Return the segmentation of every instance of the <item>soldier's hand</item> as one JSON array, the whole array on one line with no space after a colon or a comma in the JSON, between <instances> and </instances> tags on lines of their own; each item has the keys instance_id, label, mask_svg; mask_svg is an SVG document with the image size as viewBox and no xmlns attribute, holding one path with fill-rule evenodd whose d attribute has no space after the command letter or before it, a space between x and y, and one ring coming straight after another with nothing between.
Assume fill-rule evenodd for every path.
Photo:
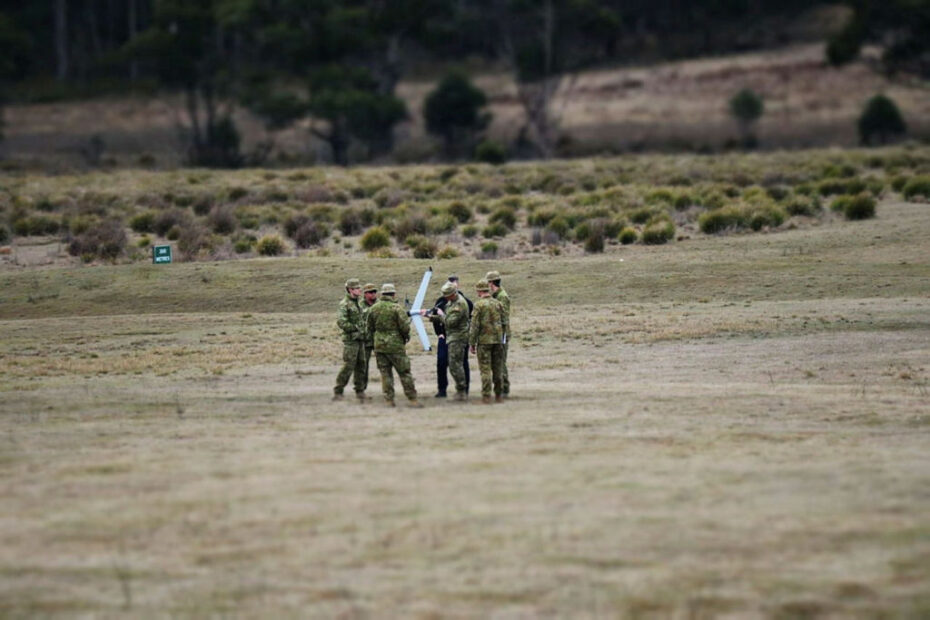
<instances>
[{"instance_id":1,"label":"soldier's hand","mask_svg":"<svg viewBox=\"0 0 930 620\"><path fill-rule=\"evenodd\" d=\"M476 347L473 345L469 347L469 349L472 354L476 354Z\"/></svg>"},{"instance_id":2,"label":"soldier's hand","mask_svg":"<svg viewBox=\"0 0 930 620\"><path fill-rule=\"evenodd\" d=\"M436 311L439 317L444 317L445 313L444 312L441 308L437 308Z\"/></svg>"}]
</instances>

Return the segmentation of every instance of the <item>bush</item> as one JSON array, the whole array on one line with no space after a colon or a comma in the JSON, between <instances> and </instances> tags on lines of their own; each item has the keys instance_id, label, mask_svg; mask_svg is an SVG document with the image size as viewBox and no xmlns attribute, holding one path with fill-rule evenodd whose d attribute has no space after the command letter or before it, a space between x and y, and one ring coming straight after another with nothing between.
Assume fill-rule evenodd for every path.
<instances>
[{"instance_id":1,"label":"bush","mask_svg":"<svg viewBox=\"0 0 930 620\"><path fill-rule=\"evenodd\" d=\"M875 216L876 202L874 198L868 193L861 193L850 198L843 210L844 215L847 220L861 220L871 218Z\"/></svg>"},{"instance_id":2,"label":"bush","mask_svg":"<svg viewBox=\"0 0 930 620\"><path fill-rule=\"evenodd\" d=\"M161 212L156 218L154 224L154 231L160 236L166 236L172 228L186 226L190 221L191 217L187 212L176 208Z\"/></svg>"},{"instance_id":3,"label":"bush","mask_svg":"<svg viewBox=\"0 0 930 620\"><path fill-rule=\"evenodd\" d=\"M263 256L276 256L282 254L285 250L285 243L280 236L271 234L273 235L266 235L259 240L256 247L258 253Z\"/></svg>"},{"instance_id":4,"label":"bush","mask_svg":"<svg viewBox=\"0 0 930 620\"><path fill-rule=\"evenodd\" d=\"M13 227L16 234L20 236L34 236L53 235L59 232L61 225L61 220L50 216L37 215L18 219L14 222Z\"/></svg>"},{"instance_id":5,"label":"bush","mask_svg":"<svg viewBox=\"0 0 930 620\"><path fill-rule=\"evenodd\" d=\"M358 234L362 232L366 226L365 219L362 212L356 209L350 208L342 211L339 217L339 229L343 235L349 236Z\"/></svg>"},{"instance_id":6,"label":"bush","mask_svg":"<svg viewBox=\"0 0 930 620\"><path fill-rule=\"evenodd\" d=\"M484 140L475 148L475 160L495 165L504 163L507 158L506 150L504 146L498 142L491 140Z\"/></svg>"},{"instance_id":7,"label":"bush","mask_svg":"<svg viewBox=\"0 0 930 620\"><path fill-rule=\"evenodd\" d=\"M10 241L11 235L9 228L4 225L0 225L0 244L4 244Z\"/></svg>"},{"instance_id":8,"label":"bush","mask_svg":"<svg viewBox=\"0 0 930 620\"><path fill-rule=\"evenodd\" d=\"M462 235L466 238L471 238L475 237L478 233L478 228L473 225L467 225L462 228Z\"/></svg>"},{"instance_id":9,"label":"bush","mask_svg":"<svg viewBox=\"0 0 930 620\"><path fill-rule=\"evenodd\" d=\"M237 238L234 242L234 250L237 254L241 254L245 253L250 252L256 241L254 237L248 236L250 237L243 237Z\"/></svg>"},{"instance_id":10,"label":"bush","mask_svg":"<svg viewBox=\"0 0 930 620\"><path fill-rule=\"evenodd\" d=\"M787 215L784 209L776 205L769 204L765 204L751 207L747 209L747 215L749 226L753 231L758 231L767 226L773 228L781 225L787 219Z\"/></svg>"},{"instance_id":11,"label":"bush","mask_svg":"<svg viewBox=\"0 0 930 620\"><path fill-rule=\"evenodd\" d=\"M651 245L663 244L674 238L675 232L675 227L672 221L666 219L658 218L647 225L644 229L642 235L642 239L643 243Z\"/></svg>"},{"instance_id":12,"label":"bush","mask_svg":"<svg viewBox=\"0 0 930 620\"><path fill-rule=\"evenodd\" d=\"M414 258L421 259L435 258L438 249L436 243L424 237L420 237L412 248Z\"/></svg>"},{"instance_id":13,"label":"bush","mask_svg":"<svg viewBox=\"0 0 930 620\"><path fill-rule=\"evenodd\" d=\"M584 243L584 248L587 253L600 253L604 251L605 239L604 229L602 225L595 225L597 224L591 226L590 231Z\"/></svg>"},{"instance_id":14,"label":"bush","mask_svg":"<svg viewBox=\"0 0 930 620\"><path fill-rule=\"evenodd\" d=\"M743 227L745 223L742 210L734 206L729 206L706 212L700 215L698 219L698 223L700 230L706 234L714 234L725 231Z\"/></svg>"},{"instance_id":15,"label":"bush","mask_svg":"<svg viewBox=\"0 0 930 620\"><path fill-rule=\"evenodd\" d=\"M906 131L906 126L900 111L894 101L886 96L879 94L868 100L858 121L858 127L860 142L864 145L885 144L904 135Z\"/></svg>"},{"instance_id":16,"label":"bush","mask_svg":"<svg viewBox=\"0 0 930 620\"><path fill-rule=\"evenodd\" d=\"M630 219L633 223L640 224L645 224L660 213L655 208L651 207L640 207L640 208L632 210L629 214Z\"/></svg>"},{"instance_id":17,"label":"bush","mask_svg":"<svg viewBox=\"0 0 930 620\"><path fill-rule=\"evenodd\" d=\"M459 252L455 247L451 246L445 246L435 255L439 259L449 259L457 257L461 254Z\"/></svg>"},{"instance_id":18,"label":"bush","mask_svg":"<svg viewBox=\"0 0 930 620\"><path fill-rule=\"evenodd\" d=\"M482 256L491 258L496 257L499 248L497 243L490 241L482 244L481 249Z\"/></svg>"},{"instance_id":19,"label":"bush","mask_svg":"<svg viewBox=\"0 0 930 620\"><path fill-rule=\"evenodd\" d=\"M847 206L851 200L853 196L844 195L836 198L832 201L830 207L832 211L837 212L844 212Z\"/></svg>"},{"instance_id":20,"label":"bush","mask_svg":"<svg viewBox=\"0 0 930 620\"><path fill-rule=\"evenodd\" d=\"M566 219L562 216L558 215L551 220L546 227L547 231L558 236L559 239L564 239L568 234L570 227Z\"/></svg>"},{"instance_id":21,"label":"bush","mask_svg":"<svg viewBox=\"0 0 930 620\"><path fill-rule=\"evenodd\" d=\"M630 227L625 227L619 232L618 239L621 244L626 245L631 244L636 242L638 238L638 233L634 228Z\"/></svg>"},{"instance_id":22,"label":"bush","mask_svg":"<svg viewBox=\"0 0 930 620\"><path fill-rule=\"evenodd\" d=\"M393 234L398 241L403 242L409 235L418 234L422 235L427 233L427 223L426 218L418 214L412 214L392 222L391 226Z\"/></svg>"},{"instance_id":23,"label":"bush","mask_svg":"<svg viewBox=\"0 0 930 620\"><path fill-rule=\"evenodd\" d=\"M785 203L785 209L787 213L793 216L801 215L804 216L813 216L817 214L821 208L818 200L807 196L794 196Z\"/></svg>"},{"instance_id":24,"label":"bush","mask_svg":"<svg viewBox=\"0 0 930 620\"><path fill-rule=\"evenodd\" d=\"M482 234L485 238L502 237L506 236L510 230L502 223L501 222L490 224L483 229Z\"/></svg>"},{"instance_id":25,"label":"bush","mask_svg":"<svg viewBox=\"0 0 930 620\"><path fill-rule=\"evenodd\" d=\"M238 222L231 207L225 206L217 206L212 208L207 219L209 225L215 234L226 235L235 232Z\"/></svg>"},{"instance_id":26,"label":"bush","mask_svg":"<svg viewBox=\"0 0 930 620\"><path fill-rule=\"evenodd\" d=\"M509 230L514 230L516 226L516 215L514 209L510 207L500 207L490 216L489 221L492 224L500 223Z\"/></svg>"},{"instance_id":27,"label":"bush","mask_svg":"<svg viewBox=\"0 0 930 620\"><path fill-rule=\"evenodd\" d=\"M131 218L130 223L130 228L137 233L152 233L155 229L155 222L157 217L157 213L153 211L148 211L138 214Z\"/></svg>"},{"instance_id":28,"label":"bush","mask_svg":"<svg viewBox=\"0 0 930 620\"><path fill-rule=\"evenodd\" d=\"M177 241L177 245L179 252L185 260L192 260L197 257L201 250L208 249L212 246L210 237L206 229L199 224L193 223L183 229Z\"/></svg>"},{"instance_id":29,"label":"bush","mask_svg":"<svg viewBox=\"0 0 930 620\"><path fill-rule=\"evenodd\" d=\"M910 177L905 175L898 175L893 177L890 183L892 189L897 192L902 192L902 191L910 179Z\"/></svg>"},{"instance_id":30,"label":"bush","mask_svg":"<svg viewBox=\"0 0 930 620\"><path fill-rule=\"evenodd\" d=\"M371 228L361 237L360 246L363 250L370 252L382 248L390 246L390 233L383 227L379 226Z\"/></svg>"},{"instance_id":31,"label":"bush","mask_svg":"<svg viewBox=\"0 0 930 620\"><path fill-rule=\"evenodd\" d=\"M448 233L455 229L459 221L454 217L448 214L444 214L435 216L429 219L426 224L427 232L432 235Z\"/></svg>"},{"instance_id":32,"label":"bush","mask_svg":"<svg viewBox=\"0 0 930 620\"><path fill-rule=\"evenodd\" d=\"M325 223L314 221L307 221L296 231L292 237L297 247L303 249L313 246L321 245L330 234L330 229Z\"/></svg>"},{"instance_id":33,"label":"bush","mask_svg":"<svg viewBox=\"0 0 930 620\"><path fill-rule=\"evenodd\" d=\"M104 221L89 229L84 233L73 239L69 246L68 251L72 256L91 257L98 256L105 259L114 260L125 252L127 244L127 237L122 223L114 219Z\"/></svg>"},{"instance_id":34,"label":"bush","mask_svg":"<svg viewBox=\"0 0 930 620\"><path fill-rule=\"evenodd\" d=\"M913 177L906 182L902 189L902 193L906 199L909 199L920 196L926 198L930 198L930 176L924 175Z\"/></svg>"},{"instance_id":35,"label":"bush","mask_svg":"<svg viewBox=\"0 0 930 620\"><path fill-rule=\"evenodd\" d=\"M383 259L396 258L396 254L386 247L382 247L374 250L368 253L369 258L379 258Z\"/></svg>"},{"instance_id":36,"label":"bush","mask_svg":"<svg viewBox=\"0 0 930 620\"><path fill-rule=\"evenodd\" d=\"M447 210L450 215L455 218L458 222L463 224L469 222L473 216L473 212L468 206L461 202L455 202L448 206Z\"/></svg>"},{"instance_id":37,"label":"bush","mask_svg":"<svg viewBox=\"0 0 930 620\"><path fill-rule=\"evenodd\" d=\"M146 248L150 246L151 245L151 241L150 237L147 236L143 236L138 240L137 245L140 248Z\"/></svg>"}]
</instances>

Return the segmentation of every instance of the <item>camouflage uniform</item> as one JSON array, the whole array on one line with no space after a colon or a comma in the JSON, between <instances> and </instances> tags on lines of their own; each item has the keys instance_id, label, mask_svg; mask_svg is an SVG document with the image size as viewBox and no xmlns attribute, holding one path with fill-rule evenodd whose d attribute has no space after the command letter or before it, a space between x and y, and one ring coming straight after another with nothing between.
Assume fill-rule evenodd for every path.
<instances>
[{"instance_id":1,"label":"camouflage uniform","mask_svg":"<svg viewBox=\"0 0 930 620\"><path fill-rule=\"evenodd\" d=\"M505 331L503 342L502 383L503 395L509 395L510 389L509 373L507 363L509 346L511 339L511 335L509 327L511 312L511 299L505 290L501 287L496 292L492 293L492 297L500 302L503 308L506 323L508 327ZM497 272L489 272L487 276L487 280L500 280L500 274Z\"/></svg>"},{"instance_id":2,"label":"camouflage uniform","mask_svg":"<svg viewBox=\"0 0 930 620\"><path fill-rule=\"evenodd\" d=\"M343 346L343 365L338 374L333 394L338 398L342 395L350 377L354 377L354 388L357 394L362 395L366 386L365 353L365 328L362 318L362 313L358 299L353 297L347 292L339 305L337 325L342 332ZM361 287L356 279L350 279L346 284L346 288L356 288Z\"/></svg>"},{"instance_id":3,"label":"camouflage uniform","mask_svg":"<svg viewBox=\"0 0 930 620\"><path fill-rule=\"evenodd\" d=\"M364 389L367 389L370 371L370 359L373 352L373 333L367 329L367 317L371 309L377 301L377 299L370 305L364 294L372 291L377 292L377 288L374 284L368 283L363 286L363 294L360 300L360 307L362 311L362 321L365 328L366 337L365 341L364 384Z\"/></svg>"},{"instance_id":4,"label":"camouflage uniform","mask_svg":"<svg viewBox=\"0 0 930 620\"><path fill-rule=\"evenodd\" d=\"M456 293L455 299L446 303L443 317L436 317L443 325L445 329L449 369L455 383L457 398L462 399L467 391L467 381L464 363L469 336L469 308L466 299L460 294ZM446 283L442 289L444 296L448 296L456 289L452 283Z\"/></svg>"},{"instance_id":5,"label":"camouflage uniform","mask_svg":"<svg viewBox=\"0 0 930 620\"><path fill-rule=\"evenodd\" d=\"M397 371L405 394L412 403L416 403L417 395L411 370L410 361L406 353L406 344L410 336L410 318L405 310L399 306L393 296L394 289L393 285L385 284L382 288L382 295L378 302L369 310L367 318L367 329L373 336L373 346L379 371L381 375L382 388L385 399L391 405L394 401L394 389L393 370Z\"/></svg>"},{"instance_id":6,"label":"camouflage uniform","mask_svg":"<svg viewBox=\"0 0 930 620\"><path fill-rule=\"evenodd\" d=\"M502 397L503 346L502 342L503 334L507 333L508 326L502 304L491 297L480 297L474 305L469 335L469 345L476 348L481 377L483 399L488 402L492 389L497 397ZM480 281L477 290L488 290L486 281Z\"/></svg>"}]
</instances>

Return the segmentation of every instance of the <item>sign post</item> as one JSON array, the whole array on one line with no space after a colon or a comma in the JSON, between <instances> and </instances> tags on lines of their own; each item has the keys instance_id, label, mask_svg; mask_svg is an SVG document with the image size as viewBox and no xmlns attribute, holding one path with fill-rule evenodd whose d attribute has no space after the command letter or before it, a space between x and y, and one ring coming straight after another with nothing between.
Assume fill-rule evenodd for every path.
<instances>
[{"instance_id":1,"label":"sign post","mask_svg":"<svg viewBox=\"0 0 930 620\"><path fill-rule=\"evenodd\" d=\"M153 262L154 264L167 263L172 263L171 245L162 245L160 246L153 246L152 250Z\"/></svg>"}]
</instances>

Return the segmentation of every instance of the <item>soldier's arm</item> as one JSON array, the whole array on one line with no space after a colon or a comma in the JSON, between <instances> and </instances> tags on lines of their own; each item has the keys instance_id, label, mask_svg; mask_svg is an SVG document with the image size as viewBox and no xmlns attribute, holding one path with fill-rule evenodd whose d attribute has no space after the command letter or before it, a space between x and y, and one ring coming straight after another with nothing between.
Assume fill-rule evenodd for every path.
<instances>
[{"instance_id":1,"label":"soldier's arm","mask_svg":"<svg viewBox=\"0 0 930 620\"><path fill-rule=\"evenodd\" d=\"M398 306L396 314L398 318L398 330L402 336L405 343L410 340L410 326L411 320L408 313Z\"/></svg>"},{"instance_id":2,"label":"soldier's arm","mask_svg":"<svg viewBox=\"0 0 930 620\"><path fill-rule=\"evenodd\" d=\"M468 340L470 347L476 347L478 336L478 327L480 320L481 311L480 307L475 307L474 314L469 330L469 336Z\"/></svg>"},{"instance_id":3,"label":"soldier's arm","mask_svg":"<svg viewBox=\"0 0 930 620\"><path fill-rule=\"evenodd\" d=\"M348 309L345 304L340 304L337 319L337 327L344 332L350 332L354 331L354 327L351 322L349 315Z\"/></svg>"}]
</instances>

